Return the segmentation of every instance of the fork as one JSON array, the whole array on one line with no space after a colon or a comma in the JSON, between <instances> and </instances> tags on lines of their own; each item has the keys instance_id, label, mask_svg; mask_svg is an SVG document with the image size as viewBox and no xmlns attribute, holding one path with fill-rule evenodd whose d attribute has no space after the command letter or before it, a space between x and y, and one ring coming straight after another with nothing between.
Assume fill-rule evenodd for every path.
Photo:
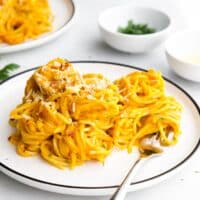
<instances>
[{"instance_id":1,"label":"fork","mask_svg":"<svg viewBox=\"0 0 200 200\"><path fill-rule=\"evenodd\" d=\"M139 151L140 155L138 159L136 161L132 166L120 185L110 199L111 200L124 200L125 197L127 192L127 189L130 184L133 177L141 166L145 162L149 160L162 154L163 152L163 150L158 139L157 134L153 134L153 135L146 137L141 140L140 145Z\"/></svg>"}]
</instances>

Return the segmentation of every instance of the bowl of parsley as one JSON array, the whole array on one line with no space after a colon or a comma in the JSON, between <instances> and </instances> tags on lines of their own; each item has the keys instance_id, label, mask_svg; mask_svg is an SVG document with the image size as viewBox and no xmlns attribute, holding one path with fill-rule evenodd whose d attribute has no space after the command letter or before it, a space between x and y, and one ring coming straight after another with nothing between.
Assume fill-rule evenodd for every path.
<instances>
[{"instance_id":1,"label":"bowl of parsley","mask_svg":"<svg viewBox=\"0 0 200 200\"><path fill-rule=\"evenodd\" d=\"M165 13L159 10L151 8L145 7L138 7L132 4L126 5L110 8L102 13L99 17L98 22L101 34L103 39L107 44L113 48L124 52L133 53L142 53L150 51L159 46L163 42L164 42L168 35L170 31L171 23L170 17Z\"/></svg>"}]
</instances>

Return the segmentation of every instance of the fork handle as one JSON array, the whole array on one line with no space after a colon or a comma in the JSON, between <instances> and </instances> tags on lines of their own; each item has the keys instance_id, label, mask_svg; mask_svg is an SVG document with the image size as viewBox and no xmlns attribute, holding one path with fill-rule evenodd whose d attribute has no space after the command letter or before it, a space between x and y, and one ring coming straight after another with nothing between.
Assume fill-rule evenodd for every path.
<instances>
[{"instance_id":1,"label":"fork handle","mask_svg":"<svg viewBox=\"0 0 200 200\"><path fill-rule=\"evenodd\" d=\"M140 156L133 165L129 171L126 176L123 180L121 184L116 191L112 196L110 199L111 200L124 200L125 197L127 192L127 189L131 182L132 178L137 172L137 171L142 163L143 159L142 160Z\"/></svg>"}]
</instances>

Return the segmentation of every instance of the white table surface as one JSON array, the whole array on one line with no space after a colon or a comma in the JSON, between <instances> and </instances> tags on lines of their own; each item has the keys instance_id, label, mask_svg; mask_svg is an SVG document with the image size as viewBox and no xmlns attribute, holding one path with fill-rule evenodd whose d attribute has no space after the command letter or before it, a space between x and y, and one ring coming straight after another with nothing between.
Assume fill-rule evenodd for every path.
<instances>
[{"instance_id":1,"label":"white table surface","mask_svg":"<svg viewBox=\"0 0 200 200\"><path fill-rule=\"evenodd\" d=\"M56 57L63 57L72 60L98 60L118 62L146 68L153 67L158 70L159 70L166 76L181 86L192 95L200 106L200 84L189 82L175 75L170 69L165 58L163 45L150 53L146 54L139 54L135 55L122 53L112 49L102 42L99 33L97 22L98 15L105 9L115 5L133 2L138 5L144 5L158 8L167 12L173 18L173 30L175 31L187 27L187 23L189 20L191 26L195 25L198 22L197 17L198 10L197 1L191 0L181 0L183 1L173 0L164 1L158 0L81 0L76 0L76 5L78 6L77 18L75 23L68 32L56 40L46 45L33 49L17 53L0 56L0 66L12 62L19 63L22 67L17 72L22 71L25 69L43 64L49 60ZM147 200L170 200L185 200L190 199L195 200L199 199L200 191L200 155L199 157L200 149L191 160L188 166L179 173L166 181L150 188L128 194L126 199ZM51 200L105 200L109 197L82 197L57 194L39 190L22 184L8 177L0 172L0 200L13 200L17 199L22 200L42 200L46 199Z\"/></svg>"}]
</instances>

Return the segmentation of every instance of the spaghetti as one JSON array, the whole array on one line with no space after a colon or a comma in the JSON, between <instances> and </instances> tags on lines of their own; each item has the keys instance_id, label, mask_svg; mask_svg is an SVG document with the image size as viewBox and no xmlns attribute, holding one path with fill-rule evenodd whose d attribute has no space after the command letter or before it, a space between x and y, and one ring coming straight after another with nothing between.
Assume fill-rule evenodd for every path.
<instances>
[{"instance_id":1,"label":"spaghetti","mask_svg":"<svg viewBox=\"0 0 200 200\"><path fill-rule=\"evenodd\" d=\"M9 138L10 142L16 146L17 152L20 156L25 156L41 155L42 158L51 164L61 169L68 167L72 168L85 162L91 160L95 160L103 162L115 147L122 149L127 149L130 153L133 147L139 147L142 138L157 132L162 145L172 145L176 143L180 132L180 116L181 106L174 98L165 95L164 86L164 82L160 73L150 70L147 72L135 72L112 82L107 79L100 74L87 74L81 75L75 70L71 64L62 59L56 59L52 61L36 70L27 83L23 100L10 114L10 123L16 130Z\"/></svg>"},{"instance_id":2,"label":"spaghetti","mask_svg":"<svg viewBox=\"0 0 200 200\"><path fill-rule=\"evenodd\" d=\"M0 42L10 44L16 44L21 43L29 39L34 39L43 33L48 32L52 30L52 26L53 16L49 5L47 0L0 0Z\"/></svg>"}]
</instances>

